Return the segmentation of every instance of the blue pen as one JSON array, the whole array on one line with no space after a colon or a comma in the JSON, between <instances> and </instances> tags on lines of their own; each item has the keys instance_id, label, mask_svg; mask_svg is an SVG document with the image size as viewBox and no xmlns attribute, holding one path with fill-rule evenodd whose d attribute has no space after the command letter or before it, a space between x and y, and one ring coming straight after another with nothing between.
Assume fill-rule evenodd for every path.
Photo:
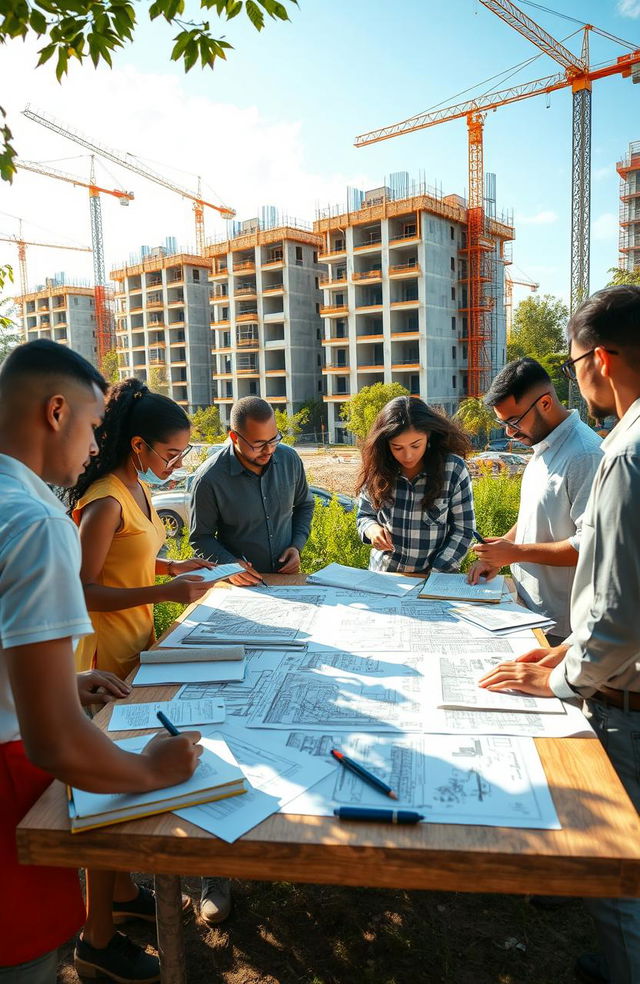
<instances>
[{"instance_id":1,"label":"blue pen","mask_svg":"<svg viewBox=\"0 0 640 984\"><path fill-rule=\"evenodd\" d=\"M471 531L473 536L479 543L486 544L487 541L475 530L475 529Z\"/></svg>"},{"instance_id":2,"label":"blue pen","mask_svg":"<svg viewBox=\"0 0 640 984\"><path fill-rule=\"evenodd\" d=\"M414 811L402 810L392 810L377 808L369 808L344 806L334 809L334 815L341 819L376 822L382 822L396 824L414 824L419 822L424 819L424 816Z\"/></svg>"},{"instance_id":3,"label":"blue pen","mask_svg":"<svg viewBox=\"0 0 640 984\"><path fill-rule=\"evenodd\" d=\"M157 711L157 717L158 719L171 736L178 736L180 733L175 726L162 711Z\"/></svg>"}]
</instances>

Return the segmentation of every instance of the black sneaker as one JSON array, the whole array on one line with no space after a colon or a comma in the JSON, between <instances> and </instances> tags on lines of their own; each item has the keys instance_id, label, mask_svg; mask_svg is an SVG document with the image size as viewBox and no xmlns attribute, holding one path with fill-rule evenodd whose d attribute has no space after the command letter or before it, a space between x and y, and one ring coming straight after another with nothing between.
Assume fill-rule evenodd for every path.
<instances>
[{"instance_id":1,"label":"black sneaker","mask_svg":"<svg viewBox=\"0 0 640 984\"><path fill-rule=\"evenodd\" d=\"M119 932L114 935L105 948L95 948L81 938L77 940L74 955L74 965L79 977L96 978L101 975L111 979L119 984L152 984L160 980L160 967L158 957L147 953L123 934Z\"/></svg>"},{"instance_id":2,"label":"black sneaker","mask_svg":"<svg viewBox=\"0 0 640 984\"><path fill-rule=\"evenodd\" d=\"M138 886L138 894L134 899L123 902L114 901L112 905L113 920L116 925L132 919L140 919L149 922L156 922L156 905L155 894L149 889L143 886Z\"/></svg>"}]
</instances>

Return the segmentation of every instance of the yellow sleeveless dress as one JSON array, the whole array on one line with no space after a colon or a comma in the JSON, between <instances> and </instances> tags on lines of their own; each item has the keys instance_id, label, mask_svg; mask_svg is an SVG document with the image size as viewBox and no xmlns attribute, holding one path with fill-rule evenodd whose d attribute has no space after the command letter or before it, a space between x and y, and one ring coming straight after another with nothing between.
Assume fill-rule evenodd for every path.
<instances>
[{"instance_id":1,"label":"yellow sleeveless dress","mask_svg":"<svg viewBox=\"0 0 640 984\"><path fill-rule=\"evenodd\" d=\"M151 519L147 517L123 482L112 473L99 479L92 484L73 510L73 518L79 526L84 508L90 503L111 496L121 505L122 527L114 536L97 583L115 588L138 588L155 584L155 559L166 538L164 526L153 506L147 489L142 486L149 508ZM89 612L95 634L81 638L75 653L77 671L94 668L111 671L124 679L138 663L138 654L149 647L155 639L152 604L110 612Z\"/></svg>"}]
</instances>

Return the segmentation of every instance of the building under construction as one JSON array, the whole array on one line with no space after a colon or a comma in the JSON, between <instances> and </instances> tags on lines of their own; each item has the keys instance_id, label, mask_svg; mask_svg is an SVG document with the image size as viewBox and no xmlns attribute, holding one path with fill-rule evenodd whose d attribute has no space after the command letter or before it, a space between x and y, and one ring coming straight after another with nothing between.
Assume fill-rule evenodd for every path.
<instances>
[{"instance_id":1,"label":"building under construction","mask_svg":"<svg viewBox=\"0 0 640 984\"><path fill-rule=\"evenodd\" d=\"M511 220L496 218L494 175L486 176L485 228L477 246L478 255L471 257L467 239L468 223L466 201L458 195L443 195L423 182L410 182L406 171L391 175L384 186L365 192L349 188L347 207L331 208L319 213L313 228L323 241L319 258L328 268L321 282L325 295L321 313L324 320L323 347L329 439L336 442L348 439L340 414L342 404L362 388L380 382L401 384L411 393L454 414L461 399L474 390L470 385L471 353L488 381L504 364L506 344L504 297L504 266L510 259L504 245L515 238ZM483 332L475 338L469 329L472 306L482 317L475 317Z\"/></svg>"},{"instance_id":2,"label":"building under construction","mask_svg":"<svg viewBox=\"0 0 640 984\"><path fill-rule=\"evenodd\" d=\"M92 287L65 283L63 274L47 280L45 285L14 298L21 313L20 319L24 342L45 338L69 346L97 366L97 352L95 292Z\"/></svg>"},{"instance_id":3,"label":"building under construction","mask_svg":"<svg viewBox=\"0 0 640 984\"><path fill-rule=\"evenodd\" d=\"M621 269L631 272L640 270L640 141L636 141L629 144L627 156L616 164L617 171L620 176L619 241L619 265Z\"/></svg>"}]
</instances>

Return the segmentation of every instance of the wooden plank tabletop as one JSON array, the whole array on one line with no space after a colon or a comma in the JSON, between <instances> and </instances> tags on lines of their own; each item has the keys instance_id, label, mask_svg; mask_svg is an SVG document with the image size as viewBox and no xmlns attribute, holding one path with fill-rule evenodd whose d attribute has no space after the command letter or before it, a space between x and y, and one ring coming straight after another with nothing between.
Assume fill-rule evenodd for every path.
<instances>
[{"instance_id":1,"label":"wooden plank tabletop","mask_svg":"<svg viewBox=\"0 0 640 984\"><path fill-rule=\"evenodd\" d=\"M217 875L260 880L279 880L393 888L596 896L640 896L640 820L599 742L592 739L536 739L562 830L532 830L437 824L397 827L378 824L348 824L329 817L272 816L231 845L170 813L70 835L64 786L55 781L18 827L18 852L22 863L198 875L214 869ZM136 688L128 702L169 699L178 687ZM304 577L272 576L270 583L302 584ZM95 720L105 728L111 711L107 707Z\"/></svg>"}]
</instances>

